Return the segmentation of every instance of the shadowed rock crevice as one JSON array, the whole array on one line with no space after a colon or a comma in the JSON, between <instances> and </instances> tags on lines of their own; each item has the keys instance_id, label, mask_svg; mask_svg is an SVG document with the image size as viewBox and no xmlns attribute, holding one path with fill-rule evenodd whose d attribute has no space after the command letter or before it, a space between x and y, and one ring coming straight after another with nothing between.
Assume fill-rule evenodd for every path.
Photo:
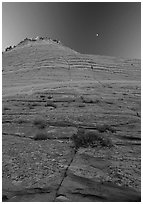
<instances>
[{"instance_id":1,"label":"shadowed rock crevice","mask_svg":"<svg viewBox=\"0 0 143 204\"><path fill-rule=\"evenodd\" d=\"M67 177L67 173L69 169L69 168L72 163L77 151L74 149L73 150L73 154L72 152L71 160L68 165L66 169L65 170L63 177L63 179L62 179L60 184L56 190L56 195L54 201L56 201L57 197L59 200L59 196L61 196L61 194L59 194L59 192L63 182L65 181L63 180Z\"/></svg>"}]
</instances>

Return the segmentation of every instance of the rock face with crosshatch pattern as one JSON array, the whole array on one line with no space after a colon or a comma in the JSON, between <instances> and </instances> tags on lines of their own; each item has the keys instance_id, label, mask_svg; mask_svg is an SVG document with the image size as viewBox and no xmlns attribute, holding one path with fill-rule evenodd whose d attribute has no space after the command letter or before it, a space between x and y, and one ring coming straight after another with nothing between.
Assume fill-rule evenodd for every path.
<instances>
[{"instance_id":1,"label":"rock face with crosshatch pattern","mask_svg":"<svg viewBox=\"0 0 143 204\"><path fill-rule=\"evenodd\" d=\"M114 201L140 201L141 169L141 127L140 82L140 60L132 59L126 59L104 56L82 54L62 45L59 41L38 37L30 40L26 39L10 50L3 53L3 119L3 187L3 201L40 202L69 202ZM96 139L92 137L88 139L89 145L83 145L79 144L76 148L73 139L73 135L77 136L82 128L84 143L87 139L89 132L94 132ZM38 119L42 126L36 126L34 121ZM112 145L107 145L106 141L110 141ZM34 139L37 134L40 139ZM104 138L106 142L103 143Z\"/></svg>"}]
</instances>

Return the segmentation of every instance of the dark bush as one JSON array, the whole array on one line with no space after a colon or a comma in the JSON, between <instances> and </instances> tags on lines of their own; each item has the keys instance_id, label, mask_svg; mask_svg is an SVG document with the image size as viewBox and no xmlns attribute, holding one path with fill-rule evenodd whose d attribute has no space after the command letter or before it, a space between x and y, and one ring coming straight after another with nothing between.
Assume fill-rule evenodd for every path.
<instances>
[{"instance_id":1,"label":"dark bush","mask_svg":"<svg viewBox=\"0 0 143 204\"><path fill-rule=\"evenodd\" d=\"M39 105L36 103L32 103L31 106L34 106L32 107L37 106Z\"/></svg>"},{"instance_id":2,"label":"dark bush","mask_svg":"<svg viewBox=\"0 0 143 204\"><path fill-rule=\"evenodd\" d=\"M29 103L28 106L30 109L35 109L33 108L39 105L40 104L36 103Z\"/></svg>"},{"instance_id":3,"label":"dark bush","mask_svg":"<svg viewBox=\"0 0 143 204\"><path fill-rule=\"evenodd\" d=\"M51 106L49 107L57 108L57 105L51 102L47 102L45 105L45 107Z\"/></svg>"},{"instance_id":4,"label":"dark bush","mask_svg":"<svg viewBox=\"0 0 143 204\"><path fill-rule=\"evenodd\" d=\"M106 101L107 104L111 104L111 105L115 103L111 101Z\"/></svg>"},{"instance_id":5,"label":"dark bush","mask_svg":"<svg viewBox=\"0 0 143 204\"><path fill-rule=\"evenodd\" d=\"M59 43L60 43L60 41L56 39L53 39L54 42Z\"/></svg>"},{"instance_id":6,"label":"dark bush","mask_svg":"<svg viewBox=\"0 0 143 204\"><path fill-rule=\"evenodd\" d=\"M79 107L85 107L85 104L81 103L81 104L76 105Z\"/></svg>"},{"instance_id":7,"label":"dark bush","mask_svg":"<svg viewBox=\"0 0 143 204\"><path fill-rule=\"evenodd\" d=\"M102 133L105 132L109 131L113 133L115 132L115 129L112 127L106 124L102 124L104 125L96 125L96 129L100 132Z\"/></svg>"},{"instance_id":8,"label":"dark bush","mask_svg":"<svg viewBox=\"0 0 143 204\"><path fill-rule=\"evenodd\" d=\"M39 37L39 40L43 40L45 38L43 37Z\"/></svg>"},{"instance_id":9,"label":"dark bush","mask_svg":"<svg viewBox=\"0 0 143 204\"><path fill-rule=\"evenodd\" d=\"M35 140L47 140L47 134L41 132L40 134L40 132L36 134L33 138Z\"/></svg>"},{"instance_id":10,"label":"dark bush","mask_svg":"<svg viewBox=\"0 0 143 204\"><path fill-rule=\"evenodd\" d=\"M19 123L17 124L28 123L28 121L21 118L17 121Z\"/></svg>"},{"instance_id":11,"label":"dark bush","mask_svg":"<svg viewBox=\"0 0 143 204\"><path fill-rule=\"evenodd\" d=\"M83 103L94 103L94 101L92 99L88 98L84 98L82 99Z\"/></svg>"},{"instance_id":12,"label":"dark bush","mask_svg":"<svg viewBox=\"0 0 143 204\"><path fill-rule=\"evenodd\" d=\"M44 129L46 126L46 121L42 119L35 119L33 122L34 125L40 129Z\"/></svg>"},{"instance_id":13,"label":"dark bush","mask_svg":"<svg viewBox=\"0 0 143 204\"><path fill-rule=\"evenodd\" d=\"M9 51L12 50L12 46L10 46L6 48L5 51Z\"/></svg>"},{"instance_id":14,"label":"dark bush","mask_svg":"<svg viewBox=\"0 0 143 204\"><path fill-rule=\"evenodd\" d=\"M54 98L53 97L49 95L47 98L50 99Z\"/></svg>"},{"instance_id":15,"label":"dark bush","mask_svg":"<svg viewBox=\"0 0 143 204\"><path fill-rule=\"evenodd\" d=\"M83 103L99 103L101 101L98 99L93 99L81 96L80 99L81 99Z\"/></svg>"},{"instance_id":16,"label":"dark bush","mask_svg":"<svg viewBox=\"0 0 143 204\"><path fill-rule=\"evenodd\" d=\"M80 148L81 147L91 147L100 146L98 145L102 146L111 147L112 145L112 141L99 133L96 131L88 131L88 132L83 129L79 129L76 135L75 133L71 138L71 139L73 142L76 149Z\"/></svg>"},{"instance_id":17,"label":"dark bush","mask_svg":"<svg viewBox=\"0 0 143 204\"><path fill-rule=\"evenodd\" d=\"M12 110L10 108L5 106L3 109L4 110Z\"/></svg>"},{"instance_id":18,"label":"dark bush","mask_svg":"<svg viewBox=\"0 0 143 204\"><path fill-rule=\"evenodd\" d=\"M34 108L33 104L28 103L30 104L28 104L29 109L34 109Z\"/></svg>"},{"instance_id":19,"label":"dark bush","mask_svg":"<svg viewBox=\"0 0 143 204\"><path fill-rule=\"evenodd\" d=\"M45 95L40 95L41 98L45 98Z\"/></svg>"}]
</instances>

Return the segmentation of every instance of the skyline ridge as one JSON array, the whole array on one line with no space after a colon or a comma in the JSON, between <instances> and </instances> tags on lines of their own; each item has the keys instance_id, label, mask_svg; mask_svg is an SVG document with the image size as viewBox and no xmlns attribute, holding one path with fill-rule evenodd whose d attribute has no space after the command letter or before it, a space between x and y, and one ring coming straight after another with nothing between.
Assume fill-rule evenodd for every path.
<instances>
[{"instance_id":1,"label":"skyline ridge","mask_svg":"<svg viewBox=\"0 0 143 204\"><path fill-rule=\"evenodd\" d=\"M141 2L2 2L2 45L3 49L11 45L15 45L22 39L33 36L44 36L48 34L52 39L59 39L64 45L84 54L95 54L107 56L114 56L128 58L141 58Z\"/></svg>"},{"instance_id":2,"label":"skyline ridge","mask_svg":"<svg viewBox=\"0 0 143 204\"><path fill-rule=\"evenodd\" d=\"M27 37L25 38L15 45L11 45L7 47L3 50L2 49L2 53L7 52L14 49L15 48L23 45L27 45L25 44L29 42L33 43L39 41L47 41L55 43L53 44L58 44L62 46L66 47L76 52L85 55L83 54L87 55L106 56L125 59L134 59L141 60L140 58L126 57L120 56L108 55L98 54L82 53L75 50L75 49L68 46L64 44L59 40L61 39L52 39L51 37L47 36L36 36L36 35L32 37Z\"/></svg>"}]
</instances>

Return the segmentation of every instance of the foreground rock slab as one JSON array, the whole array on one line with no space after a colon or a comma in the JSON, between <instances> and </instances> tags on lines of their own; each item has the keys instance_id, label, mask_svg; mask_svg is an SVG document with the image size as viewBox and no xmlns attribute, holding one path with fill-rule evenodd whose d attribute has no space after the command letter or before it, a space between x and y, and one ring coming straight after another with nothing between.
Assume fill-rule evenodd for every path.
<instances>
[{"instance_id":1,"label":"foreground rock slab","mask_svg":"<svg viewBox=\"0 0 143 204\"><path fill-rule=\"evenodd\" d=\"M66 141L55 140L37 141L32 140L25 138L21 138L9 135L6 135L3 139L3 149L4 154L3 159L3 199L12 202L42 202L44 201L51 202L55 199L56 193L63 179L66 169L70 162L73 155L73 152L69 145Z\"/></svg>"},{"instance_id":2,"label":"foreground rock slab","mask_svg":"<svg viewBox=\"0 0 143 204\"><path fill-rule=\"evenodd\" d=\"M69 202L122 202L136 202L141 200L141 194L132 188L125 186L125 181L123 180L120 186L111 173L111 169L113 169L112 162L111 152L115 150L104 149L100 149L96 148L94 150L98 156L95 157L91 149L88 150L83 148L79 150L76 154L72 163L68 169L65 179L62 183L57 195L61 196L61 195L65 197Z\"/></svg>"},{"instance_id":3,"label":"foreground rock slab","mask_svg":"<svg viewBox=\"0 0 143 204\"><path fill-rule=\"evenodd\" d=\"M65 196L69 202L140 202L141 198L140 193L139 193L132 189L123 187L120 187L115 184L104 182L103 183L97 182L92 179L90 179L72 174L69 174L65 179L60 189L59 194Z\"/></svg>"},{"instance_id":4,"label":"foreground rock slab","mask_svg":"<svg viewBox=\"0 0 143 204\"><path fill-rule=\"evenodd\" d=\"M27 40L22 43L11 50L3 53L3 133L2 137L3 141L3 161L2 165L3 169L3 201L12 202L83 202L140 201L141 183L141 86L140 82L141 68L140 60L117 58L113 57L81 54L62 45L51 41L43 40L29 41L27 45ZM88 134L79 134L81 128ZM94 131L95 134L90 134L89 140L89 131Z\"/></svg>"}]
</instances>

